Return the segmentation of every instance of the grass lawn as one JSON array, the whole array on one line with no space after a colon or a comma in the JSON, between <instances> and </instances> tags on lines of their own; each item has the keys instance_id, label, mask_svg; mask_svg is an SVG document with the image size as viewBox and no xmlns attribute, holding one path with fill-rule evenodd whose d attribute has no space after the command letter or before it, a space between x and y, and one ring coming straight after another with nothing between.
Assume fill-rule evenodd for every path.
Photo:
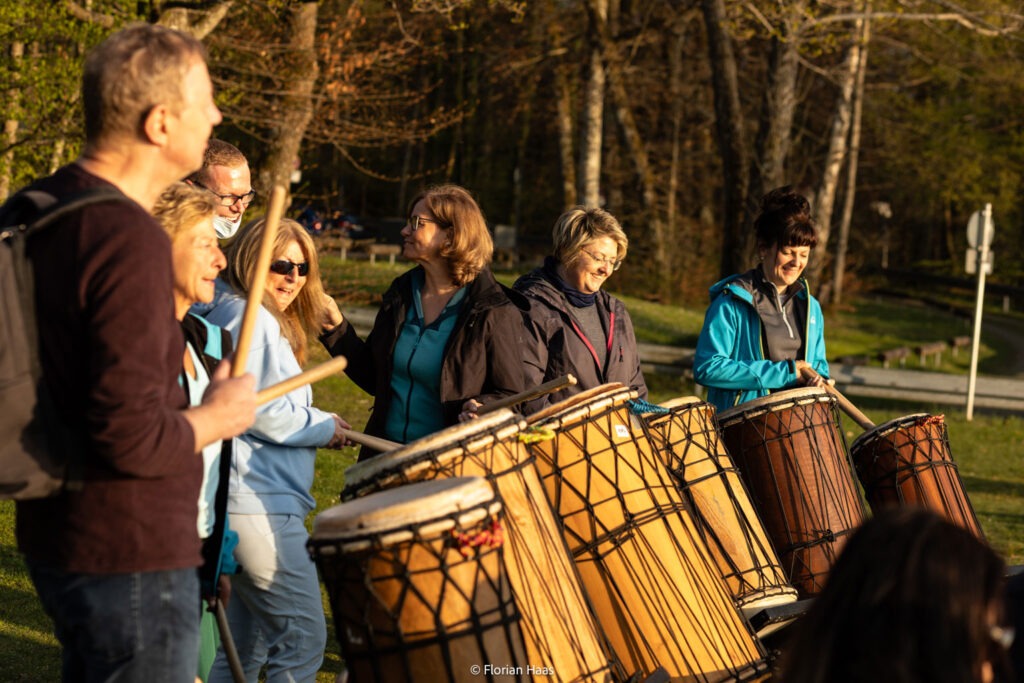
<instances>
[{"instance_id":1,"label":"grass lawn","mask_svg":"<svg viewBox=\"0 0 1024 683\"><path fill-rule=\"evenodd\" d=\"M952 452L958 462L966 490L989 540L1011 565L1024 563L1024 458L1020 458L1024 439L1024 417L976 413L973 422L966 422L962 409L871 400L858 401L858 406L876 423L914 413L946 414ZM0 681L59 681L59 653L48 618L42 613L13 540L14 504L0 501ZM970 333L962 318L901 303L867 297L850 302L842 311L825 315L829 356L876 353L886 348L939 340ZM390 281L409 267L405 264L369 264L364 261L342 261L330 256L323 258L327 289L344 305L374 305ZM624 296L641 341L693 347L701 326L704 311L660 305ZM371 402L347 377L333 377L313 387L317 406L340 413L358 430L365 422ZM346 469L355 459L355 449L319 452L313 491L318 512L337 504ZM653 402L693 394L693 386L678 377L648 377ZM331 682L342 665L329 617L330 634L324 667L317 681ZM1006 349L997 345L983 350L983 366L995 374ZM945 372L965 372L967 354L960 354L959 360L945 360ZM863 431L844 416L844 428L847 446ZM501 281L510 285L516 274L498 274ZM314 363L327 359L324 353L313 351Z\"/></svg>"}]
</instances>

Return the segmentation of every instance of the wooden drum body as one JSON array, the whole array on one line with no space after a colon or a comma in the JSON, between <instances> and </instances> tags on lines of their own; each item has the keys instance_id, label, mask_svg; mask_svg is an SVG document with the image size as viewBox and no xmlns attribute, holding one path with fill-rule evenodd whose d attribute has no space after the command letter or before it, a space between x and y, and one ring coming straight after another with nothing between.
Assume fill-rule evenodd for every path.
<instances>
[{"instance_id":1,"label":"wooden drum body","mask_svg":"<svg viewBox=\"0 0 1024 683\"><path fill-rule=\"evenodd\" d=\"M877 512L887 507L907 505L917 505L931 509L982 538L982 530L967 495L950 451L946 426L943 417L924 414L914 414L889 421L866 432L855 440L851 448L851 456L871 509Z\"/></svg>"},{"instance_id":2,"label":"wooden drum body","mask_svg":"<svg viewBox=\"0 0 1024 683\"><path fill-rule=\"evenodd\" d=\"M347 471L343 500L417 481L464 476L480 476L487 480L504 503L506 533L505 561L515 602L522 616L522 628L531 672L536 672L536 681L598 681L624 677L594 615L545 494L532 457L518 437L526 425L521 418L504 408L424 438L352 466Z\"/></svg>"},{"instance_id":3,"label":"wooden drum body","mask_svg":"<svg viewBox=\"0 0 1024 683\"><path fill-rule=\"evenodd\" d=\"M316 516L309 548L329 592L337 634L351 682L424 682L473 680L472 669L487 664L505 671L524 671L527 662L518 623L519 618L504 569L500 524L502 505L486 482L475 477L421 483L334 506ZM511 675L508 680L525 680L521 675Z\"/></svg>"},{"instance_id":4,"label":"wooden drum body","mask_svg":"<svg viewBox=\"0 0 1024 683\"><path fill-rule=\"evenodd\" d=\"M809 387L778 392L718 413L718 421L727 450L738 468L790 581L804 598L816 594L822 589L827 574L850 533L863 521L864 513L843 439L835 399L822 389Z\"/></svg>"},{"instance_id":5,"label":"wooden drum body","mask_svg":"<svg viewBox=\"0 0 1024 683\"><path fill-rule=\"evenodd\" d=\"M648 675L662 666L674 680L699 681L741 680L763 668L764 655L732 601L695 528L692 517L668 471L650 445L636 416L631 414L627 404L637 393L620 385L607 385L578 394L531 416L530 445L552 506L562 522L565 536L600 621L627 671Z\"/></svg>"},{"instance_id":6,"label":"wooden drum body","mask_svg":"<svg viewBox=\"0 0 1024 683\"><path fill-rule=\"evenodd\" d=\"M797 601L797 591L789 583L778 556L752 503L749 494L721 440L715 419L715 406L694 397L681 397L662 404L667 414L653 413L645 416L649 435L685 498L692 506L698 529L708 548L738 607L749 616L765 608Z\"/></svg>"}]
</instances>

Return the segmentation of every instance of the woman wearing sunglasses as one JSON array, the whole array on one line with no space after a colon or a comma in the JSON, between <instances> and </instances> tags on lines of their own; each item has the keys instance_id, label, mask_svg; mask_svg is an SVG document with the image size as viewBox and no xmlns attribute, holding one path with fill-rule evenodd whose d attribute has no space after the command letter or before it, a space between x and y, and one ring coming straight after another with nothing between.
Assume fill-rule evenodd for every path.
<instances>
[{"instance_id":1,"label":"woman wearing sunglasses","mask_svg":"<svg viewBox=\"0 0 1024 683\"><path fill-rule=\"evenodd\" d=\"M348 443L340 431L350 426L338 416L312 407L312 389L306 385L260 407L253 427L237 439L230 480L228 508L231 526L240 535L236 556L243 570L232 579L232 599L227 609L229 623L248 680L254 680L265 663L267 680L314 681L321 664L326 641L326 627L316 567L310 561L305 547L308 535L303 521L316 505L311 493L316 448L340 448ZM260 390L299 374L306 359L308 333L318 329L325 295L321 284L315 247L305 229L294 220L282 219L273 247L273 256L247 359L247 370L255 375ZM236 294L218 299L206 319L227 329L237 341L266 223L261 218L244 226L228 249L226 280ZM221 651L211 673L211 681L232 681L226 659Z\"/></svg>"},{"instance_id":2,"label":"woman wearing sunglasses","mask_svg":"<svg viewBox=\"0 0 1024 683\"><path fill-rule=\"evenodd\" d=\"M627 253L628 240L618 221L603 209L577 206L564 213L557 219L552 232L553 254L545 259L544 265L523 276L515 284L513 288L530 298L529 326L532 338L527 356L528 382L531 386L572 373L579 380L567 393L577 393L610 382L618 382L638 390L640 399L646 399L647 389L641 370L633 325L623 302L601 290L602 285L619 268ZM528 403L527 412L532 412L549 403L564 399L567 392L558 392Z\"/></svg>"},{"instance_id":3,"label":"woman wearing sunglasses","mask_svg":"<svg viewBox=\"0 0 1024 683\"><path fill-rule=\"evenodd\" d=\"M455 185L443 185L424 191L411 201L408 221L402 231L404 256L418 265L395 280L384 296L373 329L363 342L337 308L328 304L321 340L332 355L345 355L349 360L345 373L374 398L374 408L364 431L403 444L475 416L480 404L525 390L521 348L524 332L521 310L509 299L509 293L525 306L525 301L497 283L488 268L494 249L482 212L468 191ZM376 453L364 446L361 460Z\"/></svg>"}]
</instances>

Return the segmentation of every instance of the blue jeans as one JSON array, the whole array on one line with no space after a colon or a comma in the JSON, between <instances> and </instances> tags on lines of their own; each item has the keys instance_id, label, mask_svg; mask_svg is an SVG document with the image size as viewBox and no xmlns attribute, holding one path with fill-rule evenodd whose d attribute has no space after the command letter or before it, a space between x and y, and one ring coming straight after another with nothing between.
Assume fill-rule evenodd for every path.
<instances>
[{"instance_id":1,"label":"blue jeans","mask_svg":"<svg viewBox=\"0 0 1024 683\"><path fill-rule=\"evenodd\" d=\"M101 575L69 573L29 563L30 574L44 608L55 624L55 635L62 645L63 681L90 683L105 681L149 683L194 683L199 645L198 578L195 568L125 574Z\"/></svg>"}]
</instances>

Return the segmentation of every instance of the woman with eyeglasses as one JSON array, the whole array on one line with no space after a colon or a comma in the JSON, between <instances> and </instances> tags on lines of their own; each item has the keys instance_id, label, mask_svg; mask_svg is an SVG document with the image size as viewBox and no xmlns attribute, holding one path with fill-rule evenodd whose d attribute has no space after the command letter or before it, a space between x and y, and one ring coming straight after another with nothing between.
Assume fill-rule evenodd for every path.
<instances>
[{"instance_id":1,"label":"woman with eyeglasses","mask_svg":"<svg viewBox=\"0 0 1024 683\"><path fill-rule=\"evenodd\" d=\"M337 415L313 408L311 387L306 385L259 407L253 427L237 439L230 479L228 507L231 527L240 535L235 555L243 570L232 579L232 599L227 608L228 619L248 681L254 680L265 663L267 680L315 681L326 643L326 626L316 568L305 551L308 537L304 521L316 504L310 493L317 447L336 449L348 444L341 431L350 425ZM273 255L245 367L255 376L259 390L299 374L307 357L307 335L318 330L325 296L320 278L316 251L311 238L297 221L282 219L273 246ZM237 341L265 229L264 218L245 224L228 249L225 278L235 294L218 299L206 319L227 329ZM210 681L232 681L224 653L220 652L211 673Z\"/></svg>"},{"instance_id":2,"label":"woman with eyeglasses","mask_svg":"<svg viewBox=\"0 0 1024 683\"><path fill-rule=\"evenodd\" d=\"M802 386L824 386L829 372L823 333L824 319L819 301L810 294L808 284L802 275L818 239L808 200L789 185L772 191L763 197L760 212L754 223L760 264L747 272L727 277L710 287L711 301L696 348L693 368L695 381L708 389L707 400L721 410L767 395L772 391Z\"/></svg>"},{"instance_id":3,"label":"woman with eyeglasses","mask_svg":"<svg viewBox=\"0 0 1024 683\"><path fill-rule=\"evenodd\" d=\"M1003 604L1005 567L1002 559L985 541L931 511L915 507L886 510L868 520L852 534L829 573L825 587L802 617L789 628L778 680L788 683L988 683L1009 680L1007 650L1013 642L1013 629L1008 626Z\"/></svg>"},{"instance_id":4,"label":"woman with eyeglasses","mask_svg":"<svg viewBox=\"0 0 1024 683\"><path fill-rule=\"evenodd\" d=\"M640 399L647 399L647 389L641 369L634 329L624 303L600 288L621 265L628 250L628 239L616 218L603 209L578 206L563 213L555 222L552 233L553 251L542 266L523 276L514 285L514 289L525 295L531 304L528 321L532 339L526 357L528 383L532 386L569 374L575 375L579 383L565 391L543 397L529 403L525 411L532 412L565 397L610 382L617 382L638 390Z\"/></svg>"},{"instance_id":5,"label":"woman with eyeglasses","mask_svg":"<svg viewBox=\"0 0 1024 683\"><path fill-rule=\"evenodd\" d=\"M487 402L526 389L520 350L524 335L521 310L509 297L525 301L496 282L488 267L493 255L493 244L480 208L467 190L455 185L441 185L424 190L412 200L407 223L402 230L403 256L418 265L394 280L385 294L372 330L364 342L330 299L325 310L321 340L332 355L344 355L349 361L345 371L354 382L375 398L372 411L364 432L403 444L476 416L477 409ZM371 449L363 447L360 460L377 453Z\"/></svg>"}]
</instances>

